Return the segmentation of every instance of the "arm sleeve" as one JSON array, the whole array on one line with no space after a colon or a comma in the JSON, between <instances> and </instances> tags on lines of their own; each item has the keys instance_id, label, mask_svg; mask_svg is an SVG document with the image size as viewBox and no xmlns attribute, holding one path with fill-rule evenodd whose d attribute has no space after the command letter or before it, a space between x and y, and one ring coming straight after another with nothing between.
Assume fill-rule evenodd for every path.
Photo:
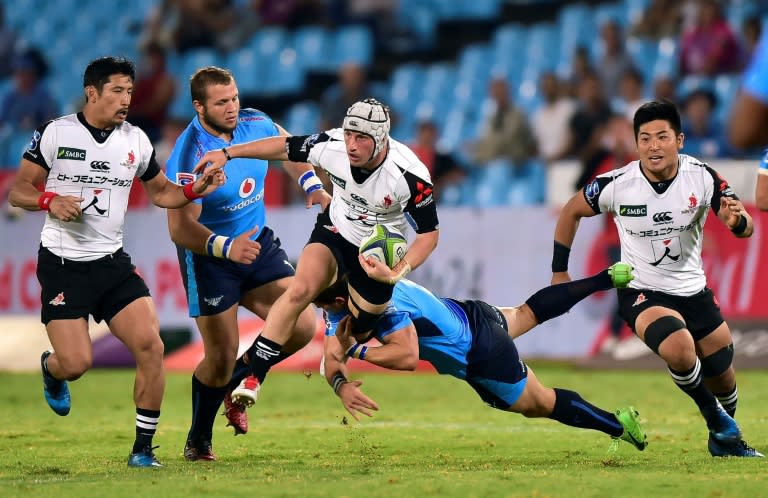
<instances>
[{"instance_id":1,"label":"arm sleeve","mask_svg":"<svg viewBox=\"0 0 768 498\"><path fill-rule=\"evenodd\" d=\"M49 172L55 156L56 150L55 141L56 139L55 126L49 126L53 121L48 121L33 132L32 139L23 154L23 158L37 164Z\"/></svg>"},{"instance_id":2,"label":"arm sleeve","mask_svg":"<svg viewBox=\"0 0 768 498\"><path fill-rule=\"evenodd\" d=\"M721 197L726 197L738 200L738 197L725 179L717 172L709 166L704 166L711 177L713 182L713 191L710 203L710 208L716 212L719 210Z\"/></svg>"},{"instance_id":3,"label":"arm sleeve","mask_svg":"<svg viewBox=\"0 0 768 498\"><path fill-rule=\"evenodd\" d=\"M405 204L403 210L409 222L416 233L426 233L438 230L439 224L433 192L433 186L429 178L423 179L405 170L403 174L408 187L409 195L405 200Z\"/></svg>"},{"instance_id":4,"label":"arm sleeve","mask_svg":"<svg viewBox=\"0 0 768 498\"><path fill-rule=\"evenodd\" d=\"M309 162L317 166L316 154L310 154L313 150L317 146L330 141L330 137L326 132L316 134L299 136L291 136L286 138L286 150L289 160L295 162Z\"/></svg>"},{"instance_id":5,"label":"arm sleeve","mask_svg":"<svg viewBox=\"0 0 768 498\"><path fill-rule=\"evenodd\" d=\"M140 180L145 182L150 180L159 174L161 170L156 160L155 151L149 139L142 130L140 133L140 156L142 161L138 166L136 175L140 178Z\"/></svg>"},{"instance_id":6,"label":"arm sleeve","mask_svg":"<svg viewBox=\"0 0 768 498\"><path fill-rule=\"evenodd\" d=\"M611 208L609 196L604 196L602 195L614 178L613 176L599 176L582 188L582 193L586 201L596 214L608 211L611 211Z\"/></svg>"},{"instance_id":7,"label":"arm sleeve","mask_svg":"<svg viewBox=\"0 0 768 498\"><path fill-rule=\"evenodd\" d=\"M161 169L157 161L154 149L153 148L145 170L143 174L139 177L141 181L146 182L151 180L159 174L161 173Z\"/></svg>"}]
</instances>

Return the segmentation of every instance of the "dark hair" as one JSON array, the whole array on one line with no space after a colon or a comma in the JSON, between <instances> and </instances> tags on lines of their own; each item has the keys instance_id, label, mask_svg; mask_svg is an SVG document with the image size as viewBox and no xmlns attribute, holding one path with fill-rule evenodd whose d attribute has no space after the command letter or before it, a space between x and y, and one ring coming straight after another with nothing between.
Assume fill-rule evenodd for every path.
<instances>
[{"instance_id":1,"label":"dark hair","mask_svg":"<svg viewBox=\"0 0 768 498\"><path fill-rule=\"evenodd\" d=\"M118 74L130 76L131 80L135 80L135 66L133 62L125 58L119 57L106 56L92 60L88 65L85 70L83 78L83 87L94 86L100 94L103 87L109 80L112 75Z\"/></svg>"},{"instance_id":2,"label":"dark hair","mask_svg":"<svg viewBox=\"0 0 768 498\"><path fill-rule=\"evenodd\" d=\"M637 139L640 127L644 124L656 120L663 120L668 122L670 126L675 132L676 136L681 133L681 120L679 112L674 103L665 99L658 101L650 101L640 106L635 113L633 121L635 138Z\"/></svg>"},{"instance_id":3,"label":"dark hair","mask_svg":"<svg viewBox=\"0 0 768 498\"><path fill-rule=\"evenodd\" d=\"M348 281L345 275L337 279L336 282L319 293L317 297L313 301L316 305L321 306L333 304L336 298L339 297L347 298L349 294L348 287Z\"/></svg>"},{"instance_id":4,"label":"dark hair","mask_svg":"<svg viewBox=\"0 0 768 498\"><path fill-rule=\"evenodd\" d=\"M203 104L207 97L207 87L214 85L227 85L234 81L234 77L231 71L213 66L209 66L198 70L190 77L190 90L192 101L197 101Z\"/></svg>"}]
</instances>

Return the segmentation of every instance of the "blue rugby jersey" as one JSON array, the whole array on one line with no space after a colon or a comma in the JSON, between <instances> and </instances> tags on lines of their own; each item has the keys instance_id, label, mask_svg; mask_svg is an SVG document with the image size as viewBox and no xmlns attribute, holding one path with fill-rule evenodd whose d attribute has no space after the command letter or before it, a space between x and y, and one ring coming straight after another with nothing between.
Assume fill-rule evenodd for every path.
<instances>
[{"instance_id":1,"label":"blue rugby jersey","mask_svg":"<svg viewBox=\"0 0 768 498\"><path fill-rule=\"evenodd\" d=\"M473 334L466 314L462 308L452 300L438 297L425 288L411 281L404 279L396 283L390 304L377 323L374 332L376 337L380 339L413 323L417 332L419 347L419 358L431 363L439 373L450 375L462 379L466 379L467 356L473 344ZM327 313L326 336L334 335L339 321L348 313Z\"/></svg>"},{"instance_id":2,"label":"blue rugby jersey","mask_svg":"<svg viewBox=\"0 0 768 498\"><path fill-rule=\"evenodd\" d=\"M236 158L227 162L224 169L227 179L226 183L211 194L194 202L202 203L202 210L199 221L217 235L236 236L258 225L259 231L251 238L256 239L265 225L266 219L264 200L264 183L268 166L268 161L256 159ZM195 176L191 171L205 152L222 148L230 145L279 135L279 130L271 118L264 113L254 109L241 109L237 126L234 131L232 143L209 134L202 126L196 116L177 140L167 164L167 176L173 181L182 185L194 180Z\"/></svg>"}]
</instances>

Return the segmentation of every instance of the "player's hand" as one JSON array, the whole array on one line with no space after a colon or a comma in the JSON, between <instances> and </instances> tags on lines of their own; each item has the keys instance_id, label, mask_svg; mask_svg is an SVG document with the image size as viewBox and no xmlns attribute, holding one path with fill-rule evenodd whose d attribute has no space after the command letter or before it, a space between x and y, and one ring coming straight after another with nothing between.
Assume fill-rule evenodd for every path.
<instances>
[{"instance_id":1,"label":"player's hand","mask_svg":"<svg viewBox=\"0 0 768 498\"><path fill-rule=\"evenodd\" d=\"M361 266L368 276L372 279L382 283L392 284L393 280L397 279L398 275L384 263L373 257L366 258L362 255L359 255L358 259Z\"/></svg>"},{"instance_id":2,"label":"player's hand","mask_svg":"<svg viewBox=\"0 0 768 498\"><path fill-rule=\"evenodd\" d=\"M358 412L372 418L372 411L378 411L379 408L376 402L363 393L359 388L363 382L359 380L352 380L341 385L337 393L344 407L351 415L355 420L359 421Z\"/></svg>"},{"instance_id":3,"label":"player's hand","mask_svg":"<svg viewBox=\"0 0 768 498\"><path fill-rule=\"evenodd\" d=\"M259 228L258 226L237 236L232 243L229 255L229 259L234 262L244 264L250 264L257 258L260 253L261 246L259 242L250 239L252 236L258 232Z\"/></svg>"},{"instance_id":4,"label":"player's hand","mask_svg":"<svg viewBox=\"0 0 768 498\"><path fill-rule=\"evenodd\" d=\"M75 221L81 214L81 203L85 199L81 197L65 195L57 195L50 200L49 206L49 212L51 216L65 222Z\"/></svg>"},{"instance_id":5,"label":"player's hand","mask_svg":"<svg viewBox=\"0 0 768 498\"><path fill-rule=\"evenodd\" d=\"M324 212L327 207L330 204L332 197L326 190L322 188L312 192L306 196L306 208L309 209L314 205L319 205L321 209L321 212Z\"/></svg>"},{"instance_id":6,"label":"player's hand","mask_svg":"<svg viewBox=\"0 0 768 498\"><path fill-rule=\"evenodd\" d=\"M342 355L343 356L349 348L353 346L356 342L351 333L352 327L351 325L352 321L351 316L348 315L341 319L336 328L336 336L341 347Z\"/></svg>"},{"instance_id":7,"label":"player's hand","mask_svg":"<svg viewBox=\"0 0 768 498\"><path fill-rule=\"evenodd\" d=\"M720 198L720 207L718 211L718 216L729 228L733 229L739 224L741 216L747 213L741 201L724 196Z\"/></svg>"},{"instance_id":8,"label":"player's hand","mask_svg":"<svg viewBox=\"0 0 768 498\"><path fill-rule=\"evenodd\" d=\"M206 152L193 169L193 173L198 173L204 169L206 171L220 169L227 163L227 159L223 151L219 149Z\"/></svg>"},{"instance_id":9,"label":"player's hand","mask_svg":"<svg viewBox=\"0 0 768 498\"><path fill-rule=\"evenodd\" d=\"M226 175L222 169L208 169L196 179L192 188L193 192L198 195L205 196L211 193L226 182Z\"/></svg>"},{"instance_id":10,"label":"player's hand","mask_svg":"<svg viewBox=\"0 0 768 498\"><path fill-rule=\"evenodd\" d=\"M568 272L566 271L564 272L554 272L551 281L551 285L555 285L557 284L569 282L572 280Z\"/></svg>"}]
</instances>

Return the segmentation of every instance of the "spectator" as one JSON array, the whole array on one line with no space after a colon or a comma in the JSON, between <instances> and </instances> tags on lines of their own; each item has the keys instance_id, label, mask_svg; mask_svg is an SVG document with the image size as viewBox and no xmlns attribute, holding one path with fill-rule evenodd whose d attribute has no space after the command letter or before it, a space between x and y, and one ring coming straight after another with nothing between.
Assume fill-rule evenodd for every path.
<instances>
[{"instance_id":1,"label":"spectator","mask_svg":"<svg viewBox=\"0 0 768 498\"><path fill-rule=\"evenodd\" d=\"M176 84L166 67L166 57L165 50L157 43L150 43L144 50L145 59L139 67L139 73L135 82L132 95L130 119L131 123L142 128L153 143L160 138L161 129L167 118L168 110L173 100L176 90Z\"/></svg>"},{"instance_id":2,"label":"spectator","mask_svg":"<svg viewBox=\"0 0 768 498\"><path fill-rule=\"evenodd\" d=\"M0 127L10 126L16 130L32 130L41 123L57 117L58 113L58 105L47 88L43 81L48 71L48 66L40 52L36 49L29 49L14 56L13 67L13 73L14 85L2 99L0 103Z\"/></svg>"},{"instance_id":3,"label":"spectator","mask_svg":"<svg viewBox=\"0 0 768 498\"><path fill-rule=\"evenodd\" d=\"M489 89L490 111L477 139L469 145L470 157L476 164L484 164L495 159L505 159L510 160L517 165L527 160L536 154L536 142L525 113L511 102L509 87L507 81L501 77L496 77L490 82Z\"/></svg>"},{"instance_id":4,"label":"spectator","mask_svg":"<svg viewBox=\"0 0 768 498\"><path fill-rule=\"evenodd\" d=\"M600 80L597 74L593 72L585 74L579 86L579 94L578 107L569 124L569 138L567 150L582 162L582 171L575 188L580 188L585 184L587 179L592 177L597 168L608 154L603 144L603 134L609 121L613 114L609 102L605 99Z\"/></svg>"},{"instance_id":5,"label":"spectator","mask_svg":"<svg viewBox=\"0 0 768 498\"><path fill-rule=\"evenodd\" d=\"M433 182L435 197L439 199L440 192L444 186L459 183L465 178L466 172L461 168L450 154L438 150L437 145L439 132L436 124L430 120L422 120L417 127L415 142L409 146L421 162L425 164L430 173Z\"/></svg>"},{"instance_id":6,"label":"spectator","mask_svg":"<svg viewBox=\"0 0 768 498\"><path fill-rule=\"evenodd\" d=\"M658 75L654 81L654 100L658 101L667 100L673 102L677 102L677 82L671 75Z\"/></svg>"},{"instance_id":7,"label":"spectator","mask_svg":"<svg viewBox=\"0 0 768 498\"><path fill-rule=\"evenodd\" d=\"M580 45L576 47L572 55L570 70L569 85L569 94L574 97L577 97L578 92L578 88L583 77L589 73L595 72L589 52L585 46Z\"/></svg>"},{"instance_id":8,"label":"spectator","mask_svg":"<svg viewBox=\"0 0 768 498\"><path fill-rule=\"evenodd\" d=\"M762 32L762 23L760 18L756 16L750 16L742 23L741 38L743 46L743 51L745 56L744 61L744 67L751 60L761 36Z\"/></svg>"},{"instance_id":9,"label":"spectator","mask_svg":"<svg viewBox=\"0 0 768 498\"><path fill-rule=\"evenodd\" d=\"M6 78L10 76L12 72L13 57L17 39L16 33L9 27L5 23L5 8L3 4L0 4L0 79Z\"/></svg>"},{"instance_id":10,"label":"spectator","mask_svg":"<svg viewBox=\"0 0 768 498\"><path fill-rule=\"evenodd\" d=\"M346 63L341 66L338 72L338 82L327 89L322 96L320 103L320 114L321 118L320 129L329 129L337 127L344 119L347 109L354 103L369 97L378 97L371 94L366 74L365 69L357 63Z\"/></svg>"},{"instance_id":11,"label":"spectator","mask_svg":"<svg viewBox=\"0 0 768 498\"><path fill-rule=\"evenodd\" d=\"M634 66L632 59L627 53L625 49L624 38L624 34L619 24L613 20L603 23L600 29L600 36L602 40L602 46L603 50L601 55L595 66L600 77L603 88L609 100L616 98L619 94L619 83L622 75Z\"/></svg>"},{"instance_id":12,"label":"spectator","mask_svg":"<svg viewBox=\"0 0 768 498\"><path fill-rule=\"evenodd\" d=\"M619 86L620 92L619 108L614 110L623 115L628 121L632 121L636 110L645 102L643 86L644 87L642 72L633 67L628 69L622 74Z\"/></svg>"},{"instance_id":13,"label":"spectator","mask_svg":"<svg viewBox=\"0 0 768 498\"><path fill-rule=\"evenodd\" d=\"M637 23L630 29L630 34L638 37L659 40L666 37L671 37L678 38L680 33L682 18L680 7L680 0L652 0Z\"/></svg>"},{"instance_id":14,"label":"spectator","mask_svg":"<svg viewBox=\"0 0 768 498\"><path fill-rule=\"evenodd\" d=\"M156 159L161 168L165 171L166 163L175 144L177 139L188 125L189 120L185 118L172 117L165 120L162 127L159 140L155 142L155 147Z\"/></svg>"},{"instance_id":15,"label":"spectator","mask_svg":"<svg viewBox=\"0 0 768 498\"><path fill-rule=\"evenodd\" d=\"M687 96L683 104L682 129L685 139L684 145L686 152L694 156L705 159L728 157L732 154L725 136L725 131L715 120L713 115L717 102L717 98L711 91L704 89L695 89Z\"/></svg>"},{"instance_id":16,"label":"spectator","mask_svg":"<svg viewBox=\"0 0 768 498\"><path fill-rule=\"evenodd\" d=\"M564 93L565 87L555 74L551 72L545 72L540 79L540 92L544 102L533 114L531 122L539 153L541 157L547 161L554 161L560 159L567 153L566 149L568 145L569 123L576 109L576 102Z\"/></svg>"},{"instance_id":17,"label":"spectator","mask_svg":"<svg viewBox=\"0 0 768 498\"><path fill-rule=\"evenodd\" d=\"M695 75L712 76L725 73L733 73L741 70L743 58L739 41L729 26L722 13L722 9L716 0L699 0L695 24L683 33L680 46L680 72L681 76L693 74Z\"/></svg>"}]
</instances>

